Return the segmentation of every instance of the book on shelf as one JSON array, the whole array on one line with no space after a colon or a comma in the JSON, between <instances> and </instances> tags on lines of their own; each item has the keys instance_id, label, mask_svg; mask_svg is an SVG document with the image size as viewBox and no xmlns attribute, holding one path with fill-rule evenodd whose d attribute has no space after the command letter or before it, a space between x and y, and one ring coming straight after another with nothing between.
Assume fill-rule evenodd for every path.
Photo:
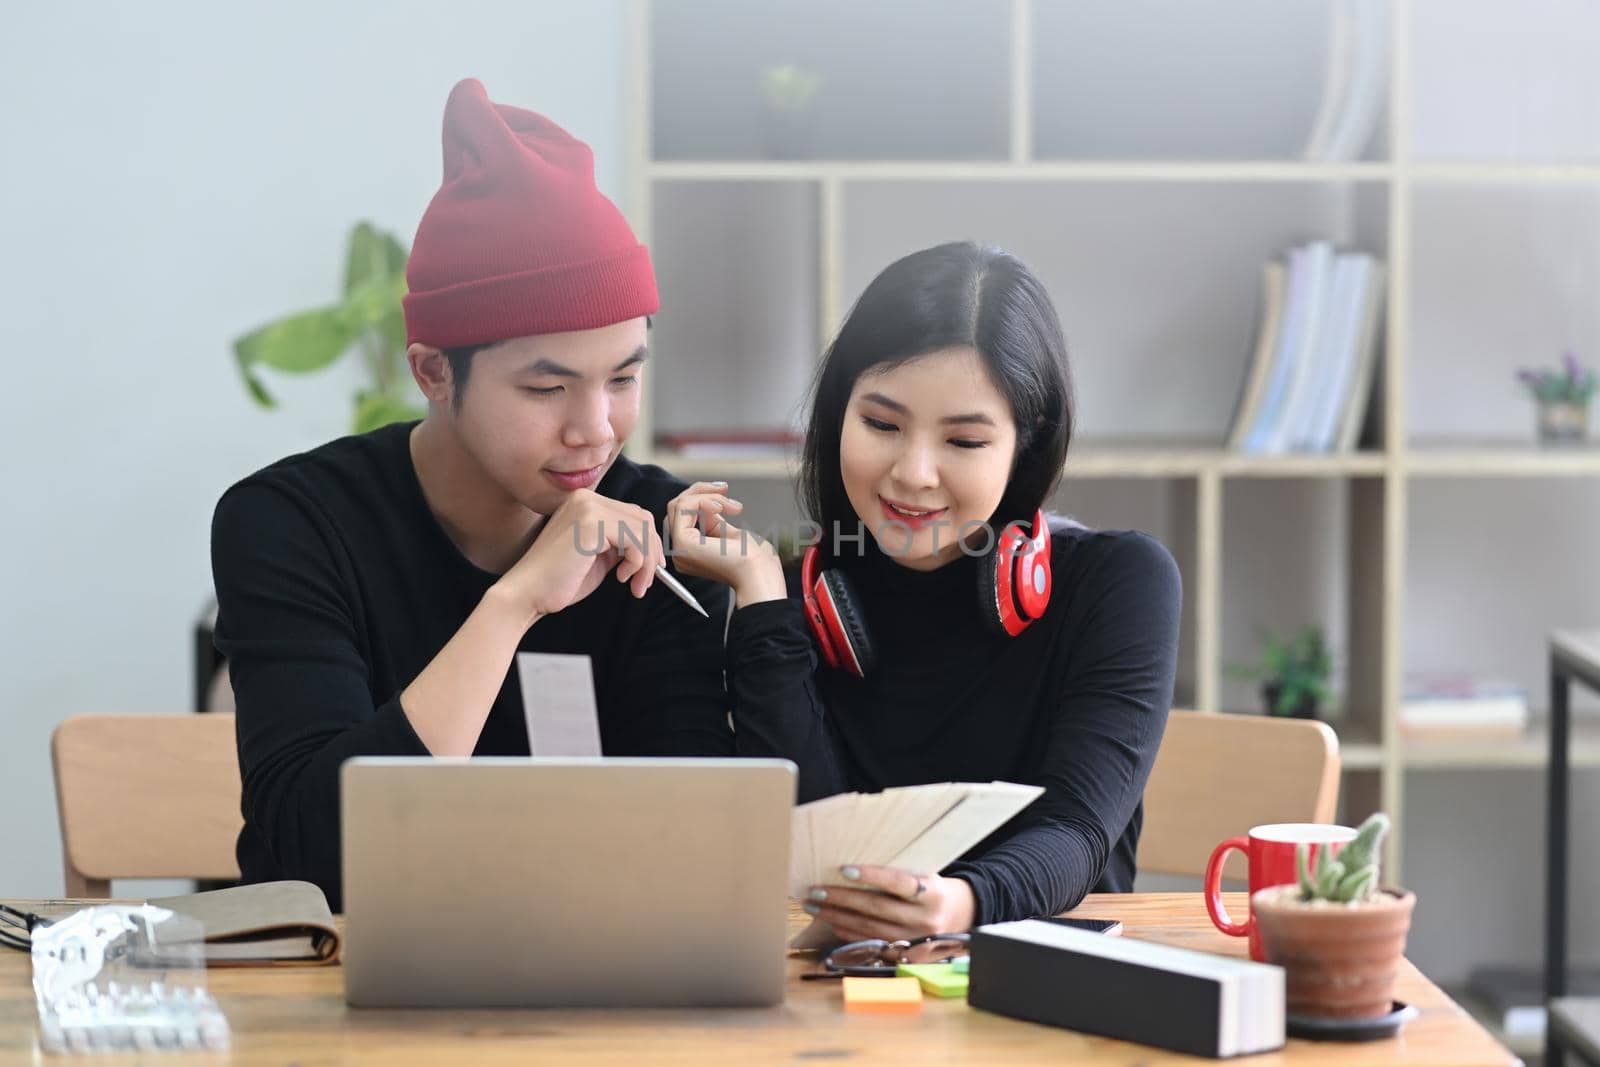
<instances>
[{"instance_id":1,"label":"book on shelf","mask_svg":"<svg viewBox=\"0 0 1600 1067\"><path fill-rule=\"evenodd\" d=\"M1530 716L1526 691L1512 682L1451 675L1426 675L1407 678L1398 718L1401 731L1413 736L1438 736L1446 734L1519 734L1527 728Z\"/></svg>"},{"instance_id":2,"label":"book on shelf","mask_svg":"<svg viewBox=\"0 0 1600 1067\"><path fill-rule=\"evenodd\" d=\"M1386 274L1382 263L1364 252L1338 250L1324 240L1289 249L1283 263L1270 263L1263 269L1262 298L1254 351L1242 385L1228 436L1228 447L1249 454L1353 452L1374 396L1377 341Z\"/></svg>"},{"instance_id":3,"label":"book on shelf","mask_svg":"<svg viewBox=\"0 0 1600 1067\"><path fill-rule=\"evenodd\" d=\"M1389 19L1388 0L1330 0L1328 11L1330 20L1329 47L1319 110L1301 157L1308 162L1337 162L1357 160L1365 153L1381 118L1387 91L1389 59Z\"/></svg>"},{"instance_id":4,"label":"book on shelf","mask_svg":"<svg viewBox=\"0 0 1600 1067\"><path fill-rule=\"evenodd\" d=\"M1467 990L1480 1004L1493 1023L1507 1039L1541 1039L1546 1027L1544 977L1541 968L1486 965L1474 968L1468 976ZM1600 996L1600 969L1573 967L1568 972L1568 994L1578 996Z\"/></svg>"},{"instance_id":5,"label":"book on shelf","mask_svg":"<svg viewBox=\"0 0 1600 1067\"><path fill-rule=\"evenodd\" d=\"M755 428L749 429L682 431L657 433L655 440L657 449L685 456L741 457L746 456L784 456L797 452L803 442L803 435L790 428Z\"/></svg>"},{"instance_id":6,"label":"book on shelf","mask_svg":"<svg viewBox=\"0 0 1600 1067\"><path fill-rule=\"evenodd\" d=\"M1254 355L1242 386L1232 419L1228 447L1237 451L1243 447L1247 431L1254 422L1265 396L1269 375L1273 365L1272 354L1277 344L1282 326L1283 298L1286 281L1286 268L1281 262L1273 261L1263 266L1261 303Z\"/></svg>"}]
</instances>

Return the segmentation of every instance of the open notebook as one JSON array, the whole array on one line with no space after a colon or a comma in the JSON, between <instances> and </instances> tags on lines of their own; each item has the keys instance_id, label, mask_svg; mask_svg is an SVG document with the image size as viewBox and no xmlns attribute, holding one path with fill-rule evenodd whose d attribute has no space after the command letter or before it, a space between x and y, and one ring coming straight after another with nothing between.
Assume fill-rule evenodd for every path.
<instances>
[{"instance_id":1,"label":"open notebook","mask_svg":"<svg viewBox=\"0 0 1600 1067\"><path fill-rule=\"evenodd\" d=\"M205 953L208 966L312 965L337 962L342 941L322 890L313 884L301 881L274 881L151 900L146 902L197 919L205 930Z\"/></svg>"},{"instance_id":2,"label":"open notebook","mask_svg":"<svg viewBox=\"0 0 1600 1067\"><path fill-rule=\"evenodd\" d=\"M1012 818L1042 793L1043 788L998 781L989 783L942 783L890 788L878 793L843 793L795 808L792 819L789 890L792 897L803 899L811 886L840 882L839 867L850 863L896 866L921 873L937 873Z\"/></svg>"}]
</instances>

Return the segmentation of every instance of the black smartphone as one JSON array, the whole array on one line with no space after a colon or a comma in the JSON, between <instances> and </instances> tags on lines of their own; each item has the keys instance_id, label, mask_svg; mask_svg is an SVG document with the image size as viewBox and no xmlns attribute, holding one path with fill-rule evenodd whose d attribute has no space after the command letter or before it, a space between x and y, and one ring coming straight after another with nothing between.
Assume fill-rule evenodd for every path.
<instances>
[{"instance_id":1,"label":"black smartphone","mask_svg":"<svg viewBox=\"0 0 1600 1067\"><path fill-rule=\"evenodd\" d=\"M1121 921L1112 919L1100 919L1069 917L1044 917L1042 921L1098 933L1116 936L1122 934L1123 928Z\"/></svg>"}]
</instances>

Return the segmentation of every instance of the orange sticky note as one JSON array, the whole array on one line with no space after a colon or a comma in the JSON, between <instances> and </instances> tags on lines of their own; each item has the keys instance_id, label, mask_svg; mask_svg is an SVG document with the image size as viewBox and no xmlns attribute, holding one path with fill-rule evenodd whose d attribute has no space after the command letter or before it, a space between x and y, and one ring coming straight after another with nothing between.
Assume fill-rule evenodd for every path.
<instances>
[{"instance_id":1,"label":"orange sticky note","mask_svg":"<svg viewBox=\"0 0 1600 1067\"><path fill-rule=\"evenodd\" d=\"M917 979L910 977L895 977L889 978L848 976L842 979L846 1011L898 1014L911 1014L920 1012L922 1005L922 989Z\"/></svg>"}]
</instances>

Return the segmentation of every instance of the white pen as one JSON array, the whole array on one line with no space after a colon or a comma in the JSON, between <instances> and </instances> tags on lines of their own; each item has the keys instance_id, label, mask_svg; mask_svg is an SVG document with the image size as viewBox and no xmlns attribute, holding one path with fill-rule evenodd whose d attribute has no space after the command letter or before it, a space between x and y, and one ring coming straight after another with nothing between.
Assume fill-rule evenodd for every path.
<instances>
[{"instance_id":1,"label":"white pen","mask_svg":"<svg viewBox=\"0 0 1600 1067\"><path fill-rule=\"evenodd\" d=\"M705 618L709 619L709 614L688 589L668 572L664 566L657 564L654 569L655 575L662 583L685 603Z\"/></svg>"}]
</instances>

